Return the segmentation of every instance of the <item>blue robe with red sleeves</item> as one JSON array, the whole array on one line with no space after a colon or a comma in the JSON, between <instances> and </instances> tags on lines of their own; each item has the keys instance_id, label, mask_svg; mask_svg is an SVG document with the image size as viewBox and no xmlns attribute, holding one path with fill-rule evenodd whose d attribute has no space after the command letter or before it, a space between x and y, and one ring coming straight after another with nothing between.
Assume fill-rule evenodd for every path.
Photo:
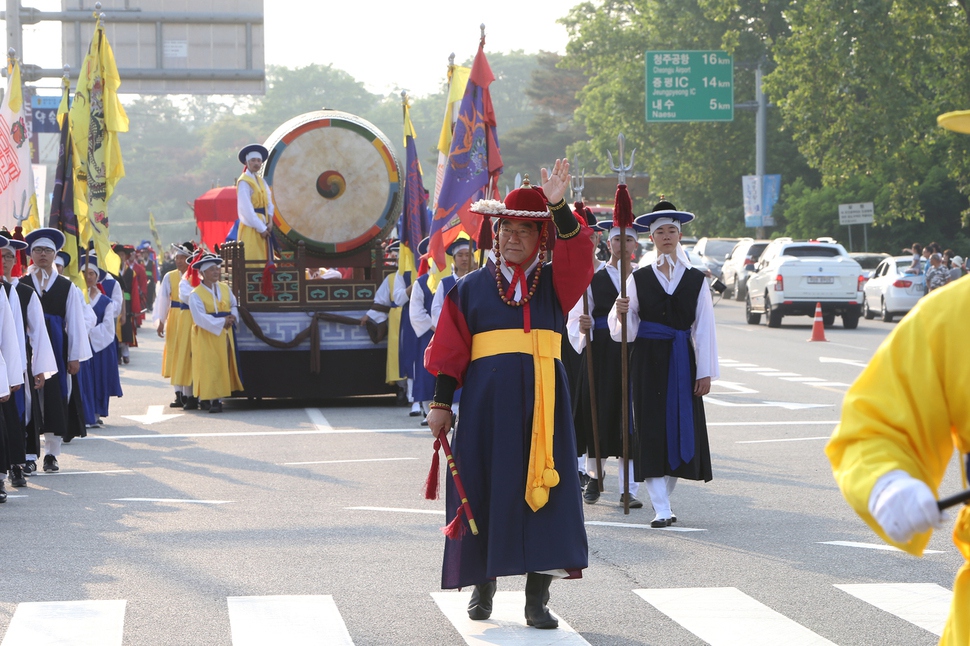
<instances>
[{"instance_id":1,"label":"blue robe with red sleeves","mask_svg":"<svg viewBox=\"0 0 970 646\"><path fill-rule=\"evenodd\" d=\"M577 578L589 562L581 495L575 460L576 449L568 382L562 363L556 360L553 456L561 482L550 490L548 504L533 512L524 499L530 448L534 399L534 360L530 354L499 354L470 361L471 338L474 334L500 329L523 330L526 308L530 314L531 328L564 332L566 314L579 298L592 276L592 245L585 226L578 236L556 242L556 261L545 266L528 308L508 306L501 300L496 285L496 266L493 262L467 275L449 292L425 360L427 368L434 374L441 372L455 377L463 387L460 418L452 443L454 459L479 530L478 536L469 532L456 540L446 539L441 587L448 589L481 584L496 577L562 569ZM446 488L446 515L450 523L461 502L450 476ZM502 277L503 290L508 290L508 282Z\"/></svg>"}]
</instances>

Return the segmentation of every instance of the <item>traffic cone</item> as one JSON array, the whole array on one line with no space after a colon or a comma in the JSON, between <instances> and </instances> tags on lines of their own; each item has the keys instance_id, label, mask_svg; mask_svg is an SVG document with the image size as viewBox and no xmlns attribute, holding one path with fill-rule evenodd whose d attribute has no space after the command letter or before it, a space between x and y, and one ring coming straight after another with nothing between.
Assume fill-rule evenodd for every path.
<instances>
[{"instance_id":1,"label":"traffic cone","mask_svg":"<svg viewBox=\"0 0 970 646\"><path fill-rule=\"evenodd\" d=\"M816 306L815 316L812 331L812 335L809 341L812 342L827 342L824 332L824 324L821 304L819 301Z\"/></svg>"}]
</instances>

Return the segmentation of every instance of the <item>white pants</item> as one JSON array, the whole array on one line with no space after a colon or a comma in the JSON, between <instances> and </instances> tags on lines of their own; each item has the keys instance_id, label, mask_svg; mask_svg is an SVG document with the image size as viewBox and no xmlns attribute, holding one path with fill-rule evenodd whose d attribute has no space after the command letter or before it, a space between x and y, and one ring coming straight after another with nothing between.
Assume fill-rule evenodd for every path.
<instances>
[{"instance_id":1,"label":"white pants","mask_svg":"<svg viewBox=\"0 0 970 646\"><path fill-rule=\"evenodd\" d=\"M635 496L639 489L640 484L634 480L634 475L633 460L627 460L627 475L629 482L629 491L632 496ZM591 457L587 455L585 458L585 468L580 467L580 470L585 472L591 479L598 479L596 468L596 462L595 457ZM619 478L618 487L621 494L623 493L624 485L623 479ZM606 459L602 459L603 465L603 477L606 477L607 468ZM623 468L618 465L618 470ZM621 458L618 462L622 462Z\"/></svg>"},{"instance_id":2,"label":"white pants","mask_svg":"<svg viewBox=\"0 0 970 646\"><path fill-rule=\"evenodd\" d=\"M668 519L672 516L670 501L670 496L676 485L677 477L665 476L656 478L647 478L644 483L648 493L652 505L658 518Z\"/></svg>"},{"instance_id":3,"label":"white pants","mask_svg":"<svg viewBox=\"0 0 970 646\"><path fill-rule=\"evenodd\" d=\"M60 457L61 453L62 438L51 433L44 433L45 454L56 457Z\"/></svg>"}]
</instances>

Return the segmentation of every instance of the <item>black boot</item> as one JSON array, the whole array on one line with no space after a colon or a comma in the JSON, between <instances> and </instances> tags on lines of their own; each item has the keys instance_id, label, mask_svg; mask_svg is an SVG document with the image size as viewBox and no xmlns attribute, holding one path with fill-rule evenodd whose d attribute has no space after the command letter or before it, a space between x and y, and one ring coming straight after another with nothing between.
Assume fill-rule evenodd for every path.
<instances>
[{"instance_id":1,"label":"black boot","mask_svg":"<svg viewBox=\"0 0 970 646\"><path fill-rule=\"evenodd\" d=\"M171 403L169 405L170 408L182 408L185 404L182 393L180 391L176 391L175 396L175 400Z\"/></svg>"},{"instance_id":2,"label":"black boot","mask_svg":"<svg viewBox=\"0 0 970 646\"><path fill-rule=\"evenodd\" d=\"M549 598L549 589L553 576L529 572L527 576L525 591L526 600L525 607L525 617L528 625L541 629L551 629L558 628L558 620L550 612L546 606Z\"/></svg>"},{"instance_id":3,"label":"black boot","mask_svg":"<svg viewBox=\"0 0 970 646\"><path fill-rule=\"evenodd\" d=\"M7 499L7 493L5 490L4 485L2 480L0 480L0 503L5 503Z\"/></svg>"},{"instance_id":4,"label":"black boot","mask_svg":"<svg viewBox=\"0 0 970 646\"><path fill-rule=\"evenodd\" d=\"M12 465L10 472L10 479L12 487L25 487L27 483L24 474L23 466L18 465Z\"/></svg>"},{"instance_id":5,"label":"black boot","mask_svg":"<svg viewBox=\"0 0 970 646\"><path fill-rule=\"evenodd\" d=\"M485 620L489 618L491 614L493 605L493 599L497 586L496 581L489 581L487 583L475 586L468 607L468 615L471 620Z\"/></svg>"},{"instance_id":6,"label":"black boot","mask_svg":"<svg viewBox=\"0 0 970 646\"><path fill-rule=\"evenodd\" d=\"M199 410L199 398L192 396L184 398L183 410Z\"/></svg>"},{"instance_id":7,"label":"black boot","mask_svg":"<svg viewBox=\"0 0 970 646\"><path fill-rule=\"evenodd\" d=\"M588 504L593 504L597 502L600 497L599 483L597 479L590 478L583 493L583 499Z\"/></svg>"}]
</instances>

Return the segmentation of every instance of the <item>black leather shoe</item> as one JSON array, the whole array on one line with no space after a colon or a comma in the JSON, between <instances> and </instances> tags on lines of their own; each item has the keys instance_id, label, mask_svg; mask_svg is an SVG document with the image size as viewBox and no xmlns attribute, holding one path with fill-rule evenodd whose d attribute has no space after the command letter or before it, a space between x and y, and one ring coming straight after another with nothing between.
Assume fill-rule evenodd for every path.
<instances>
[{"instance_id":1,"label":"black leather shoe","mask_svg":"<svg viewBox=\"0 0 970 646\"><path fill-rule=\"evenodd\" d=\"M551 629L558 628L558 621L550 612L546 605L549 598L549 588L553 577L550 575L534 573L528 573L525 590L526 599L525 610L526 625L541 629Z\"/></svg>"},{"instance_id":2,"label":"black leather shoe","mask_svg":"<svg viewBox=\"0 0 970 646\"><path fill-rule=\"evenodd\" d=\"M590 478L583 493L584 502L588 504L593 504L597 502L600 497L599 484L597 479Z\"/></svg>"},{"instance_id":3,"label":"black leather shoe","mask_svg":"<svg viewBox=\"0 0 970 646\"><path fill-rule=\"evenodd\" d=\"M26 480L23 468L19 465L13 465L10 471L10 479L12 487L26 487Z\"/></svg>"},{"instance_id":4,"label":"black leather shoe","mask_svg":"<svg viewBox=\"0 0 970 646\"><path fill-rule=\"evenodd\" d=\"M191 396L186 398L183 406L183 410L199 410L199 401L197 397Z\"/></svg>"},{"instance_id":5,"label":"black leather shoe","mask_svg":"<svg viewBox=\"0 0 970 646\"><path fill-rule=\"evenodd\" d=\"M468 615L471 620L485 620L489 618L491 614L493 605L493 599L497 586L496 581L490 581L484 584L474 586L474 589L468 605Z\"/></svg>"},{"instance_id":6,"label":"black leather shoe","mask_svg":"<svg viewBox=\"0 0 970 646\"><path fill-rule=\"evenodd\" d=\"M223 413L223 405L221 401L217 400L212 400L212 401L208 408L208 412L211 414L216 413Z\"/></svg>"},{"instance_id":7,"label":"black leather shoe","mask_svg":"<svg viewBox=\"0 0 970 646\"><path fill-rule=\"evenodd\" d=\"M36 462L35 460L29 460L25 462L23 470L25 476L32 476L37 471Z\"/></svg>"},{"instance_id":8,"label":"black leather shoe","mask_svg":"<svg viewBox=\"0 0 970 646\"><path fill-rule=\"evenodd\" d=\"M44 456L43 466L44 472L55 472L59 471L59 466L55 457L55 456L48 454Z\"/></svg>"},{"instance_id":9,"label":"black leather shoe","mask_svg":"<svg viewBox=\"0 0 970 646\"><path fill-rule=\"evenodd\" d=\"M7 499L7 493L5 490L2 480L0 480L0 503L5 503Z\"/></svg>"},{"instance_id":10,"label":"black leather shoe","mask_svg":"<svg viewBox=\"0 0 970 646\"><path fill-rule=\"evenodd\" d=\"M585 488L587 486L591 479L589 475L583 472L579 472L579 479L581 488Z\"/></svg>"},{"instance_id":11,"label":"black leather shoe","mask_svg":"<svg viewBox=\"0 0 970 646\"><path fill-rule=\"evenodd\" d=\"M656 519L651 522L650 526L653 528L661 528L671 526L672 522L670 518L666 519Z\"/></svg>"},{"instance_id":12,"label":"black leather shoe","mask_svg":"<svg viewBox=\"0 0 970 646\"><path fill-rule=\"evenodd\" d=\"M629 504L629 508L634 509L642 508L644 503L631 494L630 495ZM624 502L624 494L621 494L620 499L621 506Z\"/></svg>"},{"instance_id":13,"label":"black leather shoe","mask_svg":"<svg viewBox=\"0 0 970 646\"><path fill-rule=\"evenodd\" d=\"M180 408L184 406L184 400L181 392L175 392L175 400L171 403L169 405L170 408Z\"/></svg>"}]
</instances>

